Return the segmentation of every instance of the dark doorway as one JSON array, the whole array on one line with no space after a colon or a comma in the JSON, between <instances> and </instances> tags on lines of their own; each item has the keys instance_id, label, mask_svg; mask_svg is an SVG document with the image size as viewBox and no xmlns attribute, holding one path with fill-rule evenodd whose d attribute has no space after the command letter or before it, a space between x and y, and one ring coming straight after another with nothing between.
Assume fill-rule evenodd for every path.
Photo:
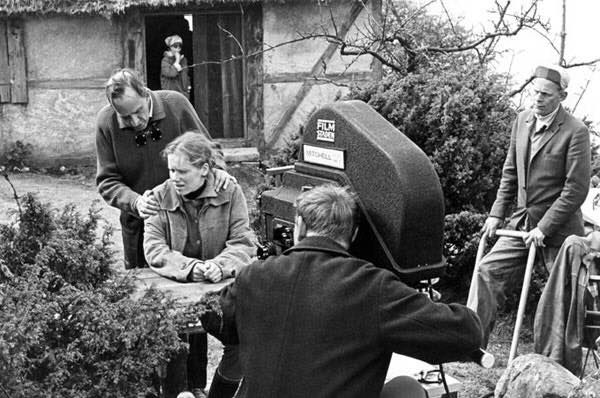
<instances>
[{"instance_id":1,"label":"dark doorway","mask_svg":"<svg viewBox=\"0 0 600 398\"><path fill-rule=\"evenodd\" d=\"M161 89L160 77L161 69L161 61L164 53L167 49L164 39L169 36L174 35L179 35L183 41L182 51L188 61L189 65L193 64L193 36L190 25L191 15L178 14L163 14L161 15L150 15L145 17L146 60L147 80L148 87L152 90L157 90ZM194 88L193 73L188 70L191 86ZM190 102L194 105L194 89L190 94Z\"/></svg>"},{"instance_id":2,"label":"dark doorway","mask_svg":"<svg viewBox=\"0 0 600 398\"><path fill-rule=\"evenodd\" d=\"M245 107L244 102L244 65L242 57L244 42L241 13L237 12L222 12L224 13L194 14L194 52L196 56L195 60L199 65L193 69L194 78L196 83L194 87L195 97L199 100L196 108L200 117L210 130L214 137L230 139L243 138L244 134Z\"/></svg>"},{"instance_id":3,"label":"dark doorway","mask_svg":"<svg viewBox=\"0 0 600 398\"><path fill-rule=\"evenodd\" d=\"M244 139L246 135L245 130L245 78L244 61L241 57L245 45L242 12L230 10L220 11L212 10L208 12L197 11L193 13L149 15L145 16L147 81L149 89L160 89L160 65L166 46L163 39L175 33L183 38L183 52L188 60L188 65L195 65L188 69L192 88L190 98L200 118L214 138L235 139Z\"/></svg>"}]
</instances>

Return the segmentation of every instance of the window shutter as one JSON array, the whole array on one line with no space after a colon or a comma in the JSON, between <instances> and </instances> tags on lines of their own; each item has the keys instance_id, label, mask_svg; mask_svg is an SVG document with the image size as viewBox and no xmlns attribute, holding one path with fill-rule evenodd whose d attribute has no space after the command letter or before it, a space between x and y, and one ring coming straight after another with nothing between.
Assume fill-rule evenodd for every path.
<instances>
[{"instance_id":1,"label":"window shutter","mask_svg":"<svg viewBox=\"0 0 600 398\"><path fill-rule=\"evenodd\" d=\"M7 29L7 44L11 86L11 103L28 103L26 63L25 56L23 26L23 21L16 19L9 19Z\"/></svg>"},{"instance_id":2,"label":"window shutter","mask_svg":"<svg viewBox=\"0 0 600 398\"><path fill-rule=\"evenodd\" d=\"M6 19L0 19L0 103L9 103L11 99L10 71L9 66L8 58L7 29L7 23Z\"/></svg>"}]
</instances>

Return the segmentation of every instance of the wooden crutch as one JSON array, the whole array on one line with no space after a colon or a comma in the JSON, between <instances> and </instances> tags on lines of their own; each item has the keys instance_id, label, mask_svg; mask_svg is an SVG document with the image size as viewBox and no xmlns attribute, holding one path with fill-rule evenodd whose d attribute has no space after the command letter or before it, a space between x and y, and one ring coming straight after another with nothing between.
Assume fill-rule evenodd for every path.
<instances>
[{"instance_id":1,"label":"wooden crutch","mask_svg":"<svg viewBox=\"0 0 600 398\"><path fill-rule=\"evenodd\" d=\"M531 244L528 255L518 309L515 327L513 334L508 362L509 365L514 358L517 350L519 335L522 324L533 268L535 262L536 250L535 244ZM480 265L487 243L487 237L482 237L479 244L471 284L471 290L475 284ZM527 236L527 232L500 229L496 231L496 235L500 236L520 238L522 239Z\"/></svg>"}]
</instances>

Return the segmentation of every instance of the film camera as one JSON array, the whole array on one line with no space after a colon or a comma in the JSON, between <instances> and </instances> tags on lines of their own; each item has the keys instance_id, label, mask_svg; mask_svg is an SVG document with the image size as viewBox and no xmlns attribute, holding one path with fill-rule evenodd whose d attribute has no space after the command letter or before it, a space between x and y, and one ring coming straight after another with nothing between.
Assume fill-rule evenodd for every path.
<instances>
[{"instance_id":1,"label":"film camera","mask_svg":"<svg viewBox=\"0 0 600 398\"><path fill-rule=\"evenodd\" d=\"M407 284L415 285L420 281L440 276L446 265L442 254L444 210L442 189L433 167L426 155L409 139L363 101L342 101L325 106L314 113L305 127L299 159L294 166L278 169L280 182L276 188L262 193L259 205L269 254L278 254L293 244L294 204L296 197L304 190L326 183L333 183L349 187L358 195L361 214L361 223L358 236L351 248L352 254L393 271Z\"/></svg>"},{"instance_id":2,"label":"film camera","mask_svg":"<svg viewBox=\"0 0 600 398\"><path fill-rule=\"evenodd\" d=\"M351 248L352 254L395 272L405 283L423 290L424 286L431 287L431 280L441 276L446 266L443 254L444 199L440 183L432 164L422 150L368 105L361 101L343 101L327 105L314 112L305 127L298 160L293 166L271 169L271 174L278 176L279 182L276 188L262 192L259 205L266 242L263 255L278 254L293 245L294 201L301 192L321 184L332 183L350 187L357 194L361 217L358 235ZM446 381L441 365L438 371L443 381L418 380L431 397L454 397L461 388L460 382L451 378ZM416 364L406 357L394 357L387 373L390 380L406 372L397 368L399 364L412 370L425 369L427 375L433 374L428 364ZM493 366L493 356L480 349L468 357L485 367Z\"/></svg>"}]
</instances>

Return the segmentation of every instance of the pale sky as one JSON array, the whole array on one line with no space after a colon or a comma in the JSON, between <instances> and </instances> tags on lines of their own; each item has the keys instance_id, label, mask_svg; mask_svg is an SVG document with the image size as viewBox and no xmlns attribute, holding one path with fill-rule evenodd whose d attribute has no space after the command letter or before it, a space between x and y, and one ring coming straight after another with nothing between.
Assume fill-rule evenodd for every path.
<instances>
[{"instance_id":1,"label":"pale sky","mask_svg":"<svg viewBox=\"0 0 600 398\"><path fill-rule=\"evenodd\" d=\"M567 0L566 49L565 54L568 63L580 62L600 58L600 0ZM537 64L543 63L554 64L558 62L558 54L544 37L532 31L522 31L516 38L503 38L498 48L506 50L496 64L496 69L500 72L512 72L515 86L520 85L530 74ZM586 117L594 121L596 125L600 125L600 62L595 70L591 67L578 67L568 69L571 80L565 105L573 109L589 80L587 88L575 110L575 115L580 118ZM429 8L432 12L444 15L441 6L442 1L452 16L464 18L463 25L481 31L484 26L491 30L493 16L488 11L494 9L494 0L438 0L432 3ZM562 0L542 0L539 13L543 20L549 21L551 26L550 38L558 48L562 19ZM511 8L515 14L527 0L512 0ZM431 0L415 0L416 4L428 4ZM498 0L504 4L506 0Z\"/></svg>"}]
</instances>

